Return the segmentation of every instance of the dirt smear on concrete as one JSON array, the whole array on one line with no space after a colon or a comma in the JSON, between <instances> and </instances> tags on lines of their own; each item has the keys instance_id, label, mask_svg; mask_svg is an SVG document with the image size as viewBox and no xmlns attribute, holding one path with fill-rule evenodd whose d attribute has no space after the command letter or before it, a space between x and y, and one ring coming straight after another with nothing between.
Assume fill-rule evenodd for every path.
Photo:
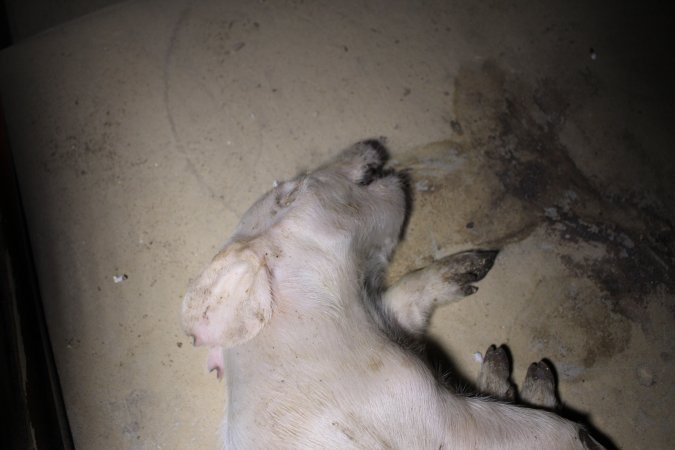
<instances>
[{"instance_id":1,"label":"dirt smear on concrete","mask_svg":"<svg viewBox=\"0 0 675 450\"><path fill-rule=\"evenodd\" d=\"M573 350L584 367L591 367L599 357L608 358L624 350L630 335L630 323L635 323L648 335L651 329L649 303L658 302L675 318L675 310L667 298L675 293L675 247L673 229L666 210L656 202L644 202L656 195L643 185L638 188L629 185L608 188L607 181L586 172L583 158L573 158L560 137L584 97L594 95L598 86L581 73L573 91L565 91L549 78L526 81L488 61L464 66L454 80L454 115L447 118L451 139L426 146L400 156L395 163L410 169L414 194L414 211L405 242L400 249L392 271L395 275L467 246L486 248L501 248L536 235L536 246L549 248L566 273L543 289L536 288L536 295L552 297L544 308L534 307L522 314L524 325L530 324L535 343L558 343L561 355ZM616 151L630 152L630 141ZM554 336L561 327L569 337ZM608 193L617 191L627 193L620 196ZM553 324L527 318L546 319Z\"/></svg>"}]
</instances>

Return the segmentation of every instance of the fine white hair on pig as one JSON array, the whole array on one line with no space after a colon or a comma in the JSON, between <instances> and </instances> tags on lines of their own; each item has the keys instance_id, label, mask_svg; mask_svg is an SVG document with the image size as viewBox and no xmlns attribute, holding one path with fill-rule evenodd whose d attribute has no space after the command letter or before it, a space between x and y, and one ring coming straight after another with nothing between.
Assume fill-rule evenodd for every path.
<instances>
[{"instance_id":1,"label":"fine white hair on pig","mask_svg":"<svg viewBox=\"0 0 675 450\"><path fill-rule=\"evenodd\" d=\"M487 275L498 253L478 250L452 255L405 276L386 290L383 277L411 210L410 191L405 174L384 167L389 154L380 139L356 143L326 165L288 181L278 182L245 213L235 232L185 294L182 306L182 328L197 344L209 347L208 368L227 380L228 400L222 427L222 444L227 449L282 448L521 449L591 449L602 448L582 427L551 412L493 400L459 395L444 387L419 354L430 316L436 307L476 292L475 283ZM508 380L508 361L502 348L491 347L485 355L478 386L485 394L512 400L514 391ZM525 402L537 406L554 407L554 388L549 368L536 366L526 382Z\"/></svg>"}]
</instances>

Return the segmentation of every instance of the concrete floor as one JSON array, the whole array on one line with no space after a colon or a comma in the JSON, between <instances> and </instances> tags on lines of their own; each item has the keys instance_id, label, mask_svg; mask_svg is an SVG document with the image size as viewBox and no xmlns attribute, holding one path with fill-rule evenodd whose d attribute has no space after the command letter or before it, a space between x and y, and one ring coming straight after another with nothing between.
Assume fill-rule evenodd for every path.
<instances>
[{"instance_id":1,"label":"concrete floor","mask_svg":"<svg viewBox=\"0 0 675 450\"><path fill-rule=\"evenodd\" d=\"M471 381L479 370L471 355L493 343L507 343L514 357L514 380L521 381L528 363L546 356L556 365L562 399L569 409L583 414L619 448L668 449L675 438L673 422L673 372L675 171L672 153L674 112L665 36L673 19L657 10L591 6L589 2L463 2L343 1L154 1L129 1L27 39L0 53L0 88L21 184L50 332L77 448L213 448L225 398L224 387L205 371L205 351L192 348L178 326L179 303L188 282L210 259L249 205L276 180L314 166L358 138L386 135L399 165L411 167L415 183L415 207L407 237L396 257L392 277L444 254L472 247L502 248L495 266L475 296L437 311L431 336L444 348L461 374ZM115 284L113 277L124 273L129 279Z\"/></svg>"}]
</instances>

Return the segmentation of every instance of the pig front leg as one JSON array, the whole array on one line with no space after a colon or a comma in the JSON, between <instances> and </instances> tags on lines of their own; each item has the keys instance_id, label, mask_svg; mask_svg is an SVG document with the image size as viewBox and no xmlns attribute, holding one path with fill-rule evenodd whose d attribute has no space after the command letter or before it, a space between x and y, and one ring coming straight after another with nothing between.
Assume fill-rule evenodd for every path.
<instances>
[{"instance_id":1,"label":"pig front leg","mask_svg":"<svg viewBox=\"0 0 675 450\"><path fill-rule=\"evenodd\" d=\"M388 314L394 318L398 325L413 336L422 336L426 331L430 317L436 307L456 301L476 292L478 288L472 284L484 278L493 265L498 251L470 250L445 257L424 268L406 274L384 293L382 299L382 306Z\"/></svg>"}]
</instances>

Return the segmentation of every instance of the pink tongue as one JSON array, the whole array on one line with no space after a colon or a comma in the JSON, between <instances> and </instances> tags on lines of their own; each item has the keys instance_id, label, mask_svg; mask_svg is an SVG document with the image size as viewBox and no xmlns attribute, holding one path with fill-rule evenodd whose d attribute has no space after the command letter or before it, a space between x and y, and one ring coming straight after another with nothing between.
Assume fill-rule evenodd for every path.
<instances>
[{"instance_id":1,"label":"pink tongue","mask_svg":"<svg viewBox=\"0 0 675 450\"><path fill-rule=\"evenodd\" d=\"M207 367L209 372L216 370L218 380L222 379L224 371L224 358L223 351L222 347L211 347L208 354Z\"/></svg>"}]
</instances>

